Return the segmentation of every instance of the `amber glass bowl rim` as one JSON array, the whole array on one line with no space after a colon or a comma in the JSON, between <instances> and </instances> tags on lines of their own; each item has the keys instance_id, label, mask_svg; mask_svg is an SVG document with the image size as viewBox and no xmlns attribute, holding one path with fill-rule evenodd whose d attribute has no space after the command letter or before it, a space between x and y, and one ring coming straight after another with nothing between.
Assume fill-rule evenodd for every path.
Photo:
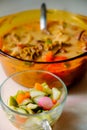
<instances>
[{"instance_id":1,"label":"amber glass bowl rim","mask_svg":"<svg viewBox=\"0 0 87 130\"><path fill-rule=\"evenodd\" d=\"M74 57L69 58L67 59L56 61L42 61L30 60L26 60L15 57L8 54L4 52L0 49L0 54L11 59L17 60L25 62L28 62L40 64L48 64L52 63L50 64L55 63L59 63L71 61L82 57L87 56L87 52L85 52L81 54Z\"/></svg>"}]
</instances>

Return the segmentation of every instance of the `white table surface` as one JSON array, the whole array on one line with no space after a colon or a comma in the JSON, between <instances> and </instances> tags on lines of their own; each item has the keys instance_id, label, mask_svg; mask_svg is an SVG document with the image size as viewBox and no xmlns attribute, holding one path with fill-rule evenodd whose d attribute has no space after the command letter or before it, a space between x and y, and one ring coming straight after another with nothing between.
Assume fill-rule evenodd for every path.
<instances>
[{"instance_id":1,"label":"white table surface","mask_svg":"<svg viewBox=\"0 0 87 130\"><path fill-rule=\"evenodd\" d=\"M64 110L61 117L55 125L54 129L52 130L87 130L87 72L86 74L80 82L79 80L79 83L71 87L68 94L67 100L65 105ZM30 9L39 8L42 2L43 2L47 3L47 7L53 9L51 8L59 9L68 10L72 12L74 12L80 14L87 15L87 0L52 0L0 0L0 17L4 15L6 15L20 11ZM5 115L5 114L1 108L0 109L0 130L17 130L7 119ZM0 63L0 84L5 80L6 76Z\"/></svg>"}]
</instances>

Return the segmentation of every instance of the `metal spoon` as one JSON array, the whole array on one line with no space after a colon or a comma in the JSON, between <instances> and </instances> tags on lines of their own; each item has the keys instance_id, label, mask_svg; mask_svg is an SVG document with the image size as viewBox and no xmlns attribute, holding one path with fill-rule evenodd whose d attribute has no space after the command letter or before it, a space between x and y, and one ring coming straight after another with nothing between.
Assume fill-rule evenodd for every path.
<instances>
[{"instance_id":1,"label":"metal spoon","mask_svg":"<svg viewBox=\"0 0 87 130\"><path fill-rule=\"evenodd\" d=\"M40 29L44 32L48 34L50 34L50 33L47 29L47 17L46 12L47 12L46 8L46 4L44 3L42 3L41 7L41 11L40 24Z\"/></svg>"}]
</instances>

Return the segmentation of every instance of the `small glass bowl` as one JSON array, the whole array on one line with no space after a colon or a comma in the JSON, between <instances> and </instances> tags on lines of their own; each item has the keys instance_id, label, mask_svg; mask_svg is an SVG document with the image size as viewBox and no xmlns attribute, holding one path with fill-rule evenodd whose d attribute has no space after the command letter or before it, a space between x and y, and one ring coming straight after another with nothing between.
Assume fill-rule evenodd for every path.
<instances>
[{"instance_id":1,"label":"small glass bowl","mask_svg":"<svg viewBox=\"0 0 87 130\"><path fill-rule=\"evenodd\" d=\"M35 130L39 130L37 129L43 130L42 124L45 124L47 126L46 124L49 123L49 125L53 127L54 124L59 118L60 117L63 110L64 106L67 96L67 90L66 86L62 80L58 77L55 75L51 73L46 71L36 70L32 70L30 71L26 71L18 72L12 75L5 80L2 84L0 88L0 99L1 105L11 123L20 130L30 130L28 129ZM56 88L60 89L61 93L62 93L61 97L58 101L58 104L51 110L37 114L25 114L17 112L12 109L8 107L7 103L8 99L11 95L15 95L16 94L18 90L28 90L28 89L33 87L36 82L42 83L45 82L49 85L50 89L51 88L55 86L56 86ZM50 129L49 129L47 130L52 130Z\"/></svg>"}]
</instances>

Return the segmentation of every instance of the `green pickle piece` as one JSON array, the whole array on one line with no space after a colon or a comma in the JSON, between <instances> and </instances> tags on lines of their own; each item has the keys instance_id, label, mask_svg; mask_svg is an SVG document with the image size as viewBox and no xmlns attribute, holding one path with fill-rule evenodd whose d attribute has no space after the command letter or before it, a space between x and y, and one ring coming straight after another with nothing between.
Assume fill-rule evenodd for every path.
<instances>
[{"instance_id":1,"label":"green pickle piece","mask_svg":"<svg viewBox=\"0 0 87 130\"><path fill-rule=\"evenodd\" d=\"M29 103L27 106L27 110L28 108L31 109L35 109L39 106L37 104Z\"/></svg>"},{"instance_id":2,"label":"green pickle piece","mask_svg":"<svg viewBox=\"0 0 87 130\"><path fill-rule=\"evenodd\" d=\"M20 105L26 105L33 102L32 101L32 100L28 98L24 100L23 101Z\"/></svg>"},{"instance_id":3,"label":"green pickle piece","mask_svg":"<svg viewBox=\"0 0 87 130\"><path fill-rule=\"evenodd\" d=\"M21 113L28 114L28 113L25 109L21 108L16 108L16 111Z\"/></svg>"},{"instance_id":4,"label":"green pickle piece","mask_svg":"<svg viewBox=\"0 0 87 130\"><path fill-rule=\"evenodd\" d=\"M9 100L8 98L8 106L13 106L17 107L18 105L14 97L13 96L10 96Z\"/></svg>"},{"instance_id":5,"label":"green pickle piece","mask_svg":"<svg viewBox=\"0 0 87 130\"><path fill-rule=\"evenodd\" d=\"M46 93L38 90L31 90L30 93L31 98L37 97L38 96L42 96L46 95Z\"/></svg>"},{"instance_id":6,"label":"green pickle piece","mask_svg":"<svg viewBox=\"0 0 87 130\"><path fill-rule=\"evenodd\" d=\"M54 100L58 100L60 98L61 92L56 88L52 88L52 99Z\"/></svg>"},{"instance_id":7,"label":"green pickle piece","mask_svg":"<svg viewBox=\"0 0 87 130\"><path fill-rule=\"evenodd\" d=\"M45 82L41 84L43 88L43 91L48 94L51 94L52 92L52 90L51 90L46 82Z\"/></svg>"}]
</instances>

